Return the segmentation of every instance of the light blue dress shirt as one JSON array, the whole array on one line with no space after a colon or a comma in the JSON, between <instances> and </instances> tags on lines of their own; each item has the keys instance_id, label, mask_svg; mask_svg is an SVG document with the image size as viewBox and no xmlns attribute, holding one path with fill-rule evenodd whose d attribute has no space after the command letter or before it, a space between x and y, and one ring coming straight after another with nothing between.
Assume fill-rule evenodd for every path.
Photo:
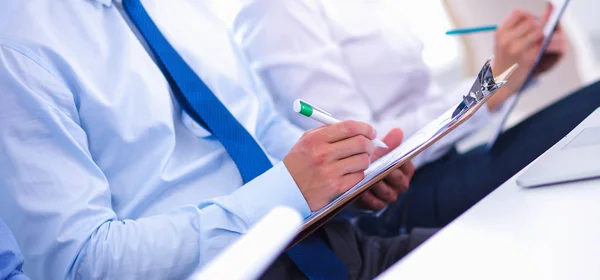
<instances>
[{"instance_id":1,"label":"light blue dress shirt","mask_svg":"<svg viewBox=\"0 0 600 280\"><path fill-rule=\"evenodd\" d=\"M35 279L94 278L121 279L181 279L211 259L276 205L287 205L308 216L310 209L284 164L279 162L303 133L275 113L267 94L250 71L227 30L200 1L142 1L151 16L168 39L197 73L268 153L276 166L244 186L234 163L219 142L184 114L172 96L166 80L116 5L109 0L4 0L0 13L0 216L12 229L25 257L25 272Z\"/></svg>"}]
</instances>

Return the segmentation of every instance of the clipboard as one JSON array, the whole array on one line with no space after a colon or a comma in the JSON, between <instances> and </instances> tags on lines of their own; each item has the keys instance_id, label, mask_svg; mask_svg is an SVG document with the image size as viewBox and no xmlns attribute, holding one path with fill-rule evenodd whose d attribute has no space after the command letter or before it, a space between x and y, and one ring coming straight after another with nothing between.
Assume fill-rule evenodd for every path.
<instances>
[{"instance_id":1,"label":"clipboard","mask_svg":"<svg viewBox=\"0 0 600 280\"><path fill-rule=\"evenodd\" d=\"M492 95L503 85L518 66L516 64L497 77L493 76L491 65L492 57L485 62L470 90L457 105L451 108L439 118L435 120L390 152L372 163L365 173L365 178L349 190L320 210L315 212L305 219L301 231L287 247L289 249L317 230L346 207L358 199L360 195L367 191L375 184L383 179L394 170L406 163L466 121L479 109L483 106ZM423 132L433 134L426 141L420 142L419 135L423 136ZM438 131L434 131L437 125L441 127ZM373 173L367 173L375 166ZM427 131L429 127L433 131Z\"/></svg>"}]
</instances>

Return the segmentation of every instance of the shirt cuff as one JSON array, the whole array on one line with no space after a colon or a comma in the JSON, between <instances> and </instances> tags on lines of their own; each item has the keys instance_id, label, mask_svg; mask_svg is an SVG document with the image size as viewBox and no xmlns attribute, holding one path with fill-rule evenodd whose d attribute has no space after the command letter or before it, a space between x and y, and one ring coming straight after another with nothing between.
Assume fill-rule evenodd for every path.
<instances>
[{"instance_id":1,"label":"shirt cuff","mask_svg":"<svg viewBox=\"0 0 600 280\"><path fill-rule=\"evenodd\" d=\"M305 218L311 214L310 208L299 188L283 162L282 161L269 170L245 185L233 194L235 199L239 204L246 215L246 221L251 225L255 224L274 208L278 206L287 206L296 210Z\"/></svg>"}]
</instances>

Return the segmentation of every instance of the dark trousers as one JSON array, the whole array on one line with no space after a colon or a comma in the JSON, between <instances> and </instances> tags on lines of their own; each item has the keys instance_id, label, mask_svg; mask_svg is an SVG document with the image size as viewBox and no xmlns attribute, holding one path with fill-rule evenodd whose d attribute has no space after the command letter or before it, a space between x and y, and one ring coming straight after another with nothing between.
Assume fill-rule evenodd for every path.
<instances>
[{"instance_id":1,"label":"dark trousers","mask_svg":"<svg viewBox=\"0 0 600 280\"><path fill-rule=\"evenodd\" d=\"M492 149L488 150L485 146L479 146L463 154L452 151L440 159L422 167L415 174L405 197L393 205L378 219L362 219L359 224L367 233L378 235L396 235L400 228L427 227L442 227L446 225L529 164L565 136L600 106L600 81L566 97L503 133L499 138Z\"/></svg>"},{"instance_id":2,"label":"dark trousers","mask_svg":"<svg viewBox=\"0 0 600 280\"><path fill-rule=\"evenodd\" d=\"M340 219L331 221L320 230L316 232L329 246L347 268L348 272L348 278L354 280L368 280L373 279L392 265L435 233L438 229L416 229L409 235L406 234L388 238L364 235L360 230L345 220ZM260 279L275 280L284 279L303 280L308 279L304 275L286 255L281 255Z\"/></svg>"}]
</instances>

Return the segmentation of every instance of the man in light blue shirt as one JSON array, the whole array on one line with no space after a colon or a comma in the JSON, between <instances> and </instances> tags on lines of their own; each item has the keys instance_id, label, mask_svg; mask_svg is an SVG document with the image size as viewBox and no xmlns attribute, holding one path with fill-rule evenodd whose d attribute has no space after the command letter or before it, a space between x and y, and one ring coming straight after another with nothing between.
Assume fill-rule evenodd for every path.
<instances>
[{"instance_id":1,"label":"man in light blue shirt","mask_svg":"<svg viewBox=\"0 0 600 280\"><path fill-rule=\"evenodd\" d=\"M20 251L12 234L2 220L0 220L0 279L7 280L25 280L29 278L24 275L22 271L23 261L23 257Z\"/></svg>"},{"instance_id":2,"label":"man in light blue shirt","mask_svg":"<svg viewBox=\"0 0 600 280\"><path fill-rule=\"evenodd\" d=\"M376 152L370 141L377 135L370 126L360 122L348 122L320 128L304 134L280 117L274 110L268 96L248 68L223 25L198 1L144 1L144 6L169 42L268 155L275 166L244 185L236 164L216 137L186 113L172 95L172 88L149 52L147 44L120 7L120 3L108 0L34 1L5 0L0 11L0 187L0 215L15 233L28 265L25 271L35 279L94 278L125 279L182 279L207 262L251 227L266 213L277 205L287 205L307 216L359 181ZM365 208L377 209L392 201L406 188L413 171L409 166L395 171L359 201ZM348 267L353 278L371 278L394 260L381 261L374 257L368 260L378 268L357 266ZM391 246L388 242L373 254L401 257L409 246ZM398 145L402 136L397 129L384 139L392 147ZM407 243L399 239L392 244L401 245Z\"/></svg>"}]
</instances>

